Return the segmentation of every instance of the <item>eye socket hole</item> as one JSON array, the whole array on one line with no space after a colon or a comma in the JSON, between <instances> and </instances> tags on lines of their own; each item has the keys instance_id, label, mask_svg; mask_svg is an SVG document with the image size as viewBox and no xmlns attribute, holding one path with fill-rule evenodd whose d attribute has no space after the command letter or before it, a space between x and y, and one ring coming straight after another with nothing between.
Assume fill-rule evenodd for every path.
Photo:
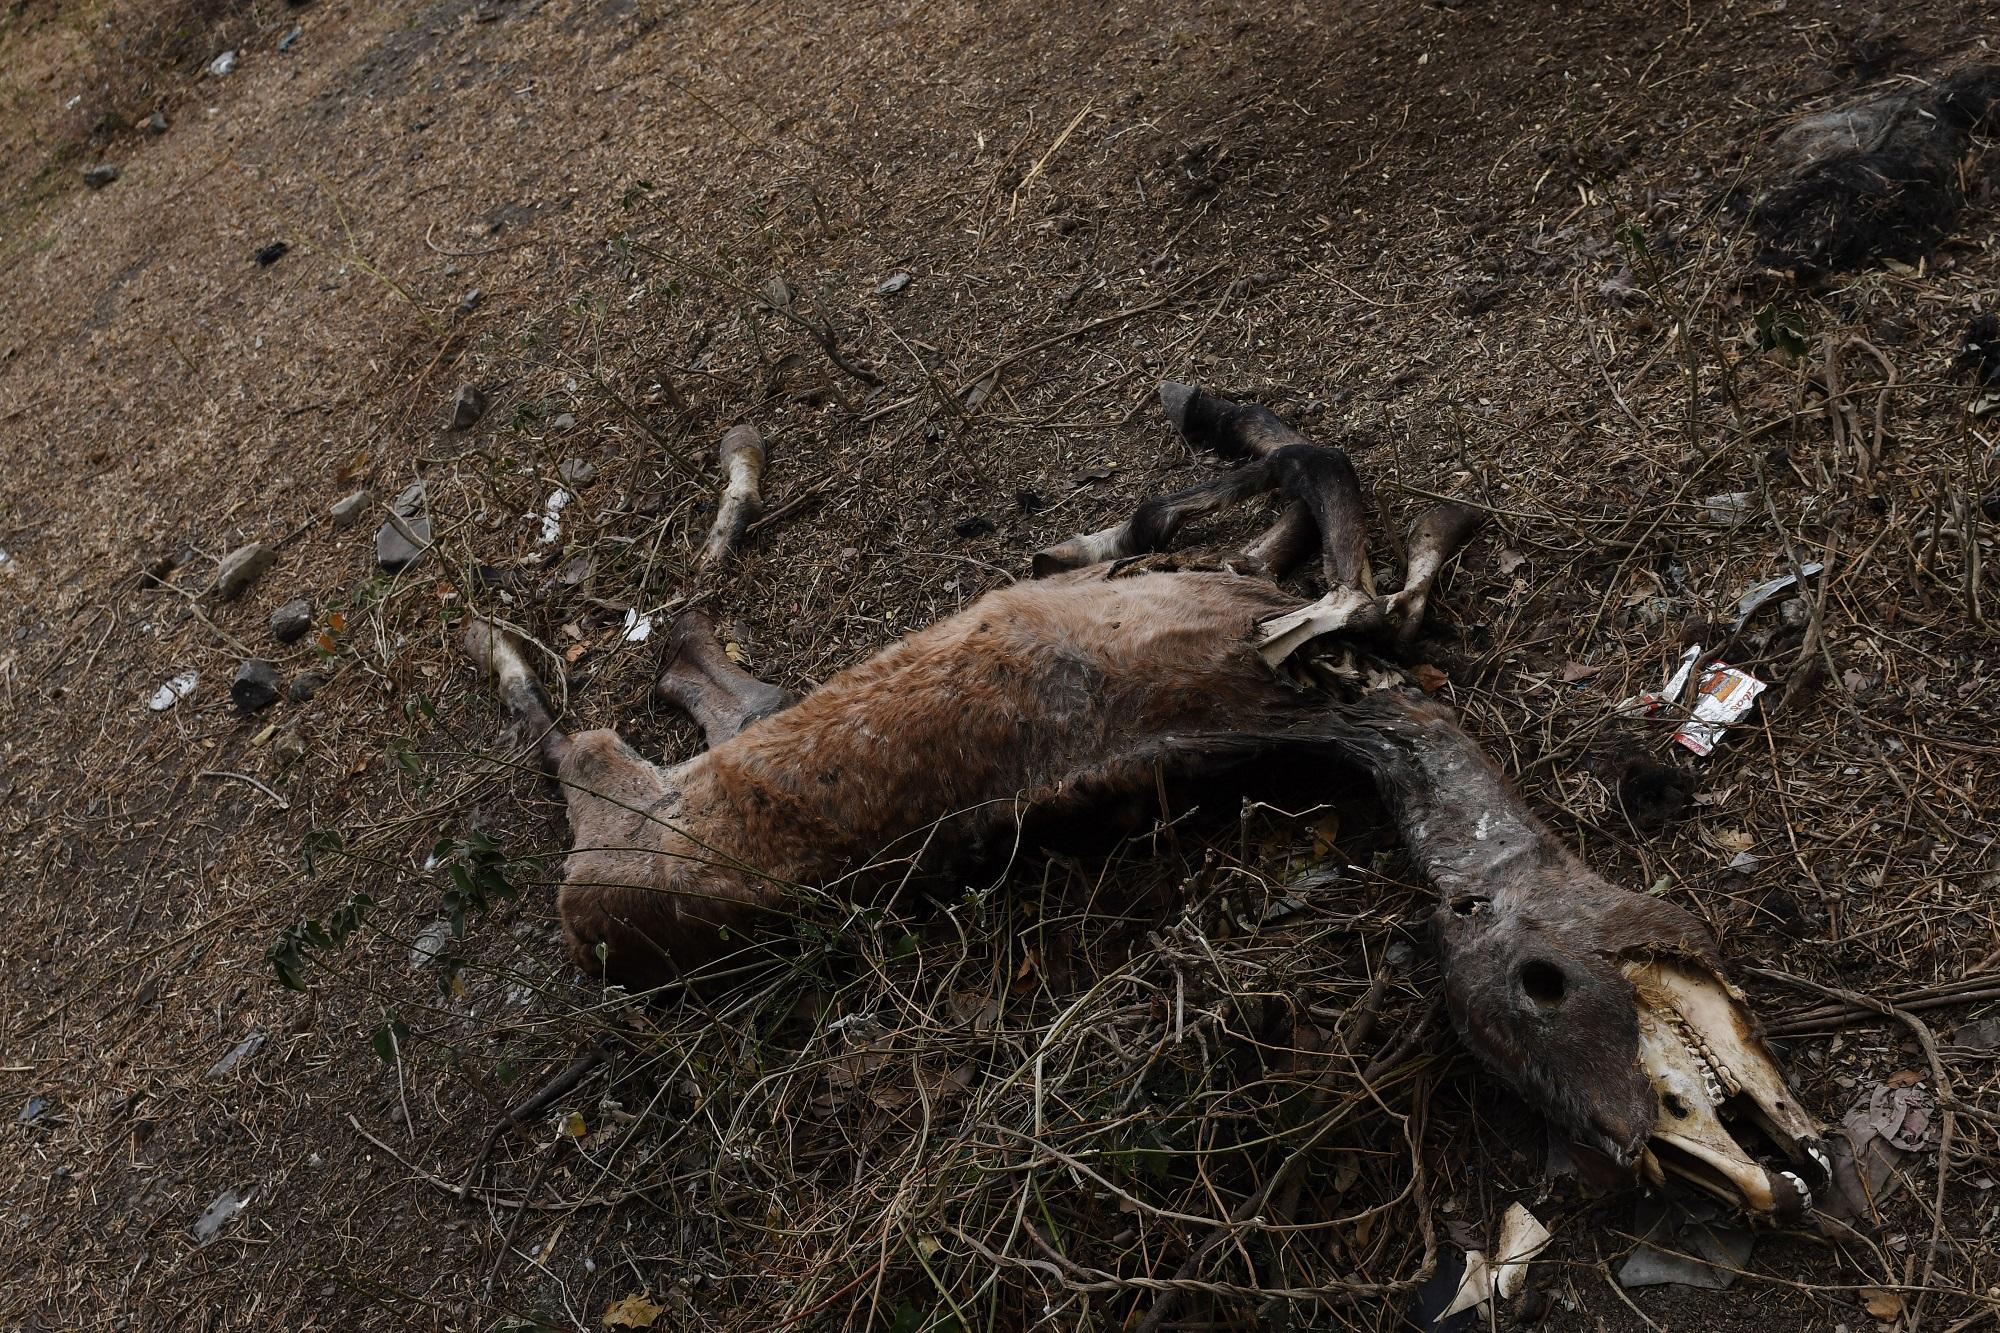
<instances>
[{"instance_id":1,"label":"eye socket hole","mask_svg":"<svg viewBox=\"0 0 2000 1333\"><path fill-rule=\"evenodd\" d=\"M1561 969L1553 964L1542 960L1529 960L1521 965L1517 976L1524 994L1539 1006L1552 1009L1560 1005L1566 992L1566 979Z\"/></svg>"},{"instance_id":2,"label":"eye socket hole","mask_svg":"<svg viewBox=\"0 0 2000 1333\"><path fill-rule=\"evenodd\" d=\"M1484 910L1490 900L1481 896L1467 895L1455 899L1452 904L1452 909L1455 914L1463 917L1475 915Z\"/></svg>"},{"instance_id":3,"label":"eye socket hole","mask_svg":"<svg viewBox=\"0 0 2000 1333\"><path fill-rule=\"evenodd\" d=\"M1689 1110L1685 1102L1677 1095L1670 1093L1661 1098L1665 1107L1675 1118L1686 1118L1689 1114Z\"/></svg>"}]
</instances>

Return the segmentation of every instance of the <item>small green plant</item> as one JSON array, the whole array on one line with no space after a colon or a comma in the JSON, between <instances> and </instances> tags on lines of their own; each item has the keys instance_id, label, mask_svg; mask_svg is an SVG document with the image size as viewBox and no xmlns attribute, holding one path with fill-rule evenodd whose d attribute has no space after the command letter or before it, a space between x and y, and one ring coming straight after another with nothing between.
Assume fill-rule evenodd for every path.
<instances>
[{"instance_id":1,"label":"small green plant","mask_svg":"<svg viewBox=\"0 0 2000 1333\"><path fill-rule=\"evenodd\" d=\"M1803 357L1809 349L1804 318L1795 311L1782 309L1774 303L1768 303L1754 313L1753 319L1759 351L1781 350L1791 358Z\"/></svg>"},{"instance_id":2,"label":"small green plant","mask_svg":"<svg viewBox=\"0 0 2000 1333\"><path fill-rule=\"evenodd\" d=\"M484 831L474 830L463 838L440 840L433 849L433 860L447 868L451 886L445 891L443 903L454 938L463 938L466 916L488 912L497 901L514 897L519 890L506 876L506 860L498 844Z\"/></svg>"},{"instance_id":3,"label":"small green plant","mask_svg":"<svg viewBox=\"0 0 2000 1333\"><path fill-rule=\"evenodd\" d=\"M367 913L377 904L366 892L358 891L328 915L324 922L316 918L304 918L283 930L265 955L280 984L289 989L302 992L308 989L303 975L313 953L340 949L356 933Z\"/></svg>"}]
</instances>

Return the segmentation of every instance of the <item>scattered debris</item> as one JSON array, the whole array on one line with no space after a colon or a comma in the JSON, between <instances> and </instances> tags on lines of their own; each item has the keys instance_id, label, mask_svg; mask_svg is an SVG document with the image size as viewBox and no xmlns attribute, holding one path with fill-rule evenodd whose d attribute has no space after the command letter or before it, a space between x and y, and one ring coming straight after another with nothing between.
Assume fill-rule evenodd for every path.
<instances>
[{"instance_id":1,"label":"scattered debris","mask_svg":"<svg viewBox=\"0 0 2000 1333\"><path fill-rule=\"evenodd\" d=\"M198 1245L207 1245L246 1207L252 1195L240 1194L233 1189L224 1189L190 1228L190 1233Z\"/></svg>"},{"instance_id":2,"label":"scattered debris","mask_svg":"<svg viewBox=\"0 0 2000 1333\"><path fill-rule=\"evenodd\" d=\"M1903 1184L1901 1166L1913 1155L1937 1148L1942 1128L1934 1094L1915 1071L1904 1071L1867 1088L1841 1122L1840 1129L1829 1141L1832 1187L1820 1207L1835 1218L1850 1219L1872 1217L1882 1203L1893 1195Z\"/></svg>"},{"instance_id":3,"label":"scattered debris","mask_svg":"<svg viewBox=\"0 0 2000 1333\"><path fill-rule=\"evenodd\" d=\"M305 672L294 679L287 691L287 696L292 702L302 703L311 699L326 682L326 678L317 672Z\"/></svg>"},{"instance_id":4,"label":"scattered debris","mask_svg":"<svg viewBox=\"0 0 2000 1333\"><path fill-rule=\"evenodd\" d=\"M626 1296L611 1304L602 1316L601 1323L605 1328L652 1329L666 1312L666 1307L651 1301L640 1293Z\"/></svg>"},{"instance_id":5,"label":"scattered debris","mask_svg":"<svg viewBox=\"0 0 2000 1333\"><path fill-rule=\"evenodd\" d=\"M568 432L576 427L576 417L571 412L564 412L557 415L551 422L552 429L558 432Z\"/></svg>"},{"instance_id":6,"label":"scattered debris","mask_svg":"<svg viewBox=\"0 0 2000 1333\"><path fill-rule=\"evenodd\" d=\"M118 166L110 164L99 164L83 170L82 179L86 187L94 190L101 189L117 181L122 173Z\"/></svg>"},{"instance_id":7,"label":"scattered debris","mask_svg":"<svg viewBox=\"0 0 2000 1333\"><path fill-rule=\"evenodd\" d=\"M1045 497L1035 490L1024 488L1016 491L1014 499L1017 510L1024 514L1035 514L1047 508L1048 503Z\"/></svg>"},{"instance_id":8,"label":"scattered debris","mask_svg":"<svg viewBox=\"0 0 2000 1333\"><path fill-rule=\"evenodd\" d=\"M565 459L557 466L557 476L564 486L573 490L579 490L589 485L597 476L597 468L593 463L582 459ZM564 418L557 418L557 429L566 429L561 423Z\"/></svg>"},{"instance_id":9,"label":"scattered debris","mask_svg":"<svg viewBox=\"0 0 2000 1333\"><path fill-rule=\"evenodd\" d=\"M170 708L193 692L199 681L199 674L197 670L190 668L178 673L161 685L150 698L148 706L152 711L159 712Z\"/></svg>"},{"instance_id":10,"label":"scattered debris","mask_svg":"<svg viewBox=\"0 0 2000 1333\"><path fill-rule=\"evenodd\" d=\"M426 510L426 487L421 480L402 491L391 504L391 517L377 530L376 550L378 566L386 572L397 573L413 565L430 546L432 534L431 521Z\"/></svg>"},{"instance_id":11,"label":"scattered debris","mask_svg":"<svg viewBox=\"0 0 2000 1333\"><path fill-rule=\"evenodd\" d=\"M233 73L238 64L238 52L232 49L224 51L214 58L205 68L205 72L212 77L225 77Z\"/></svg>"},{"instance_id":12,"label":"scattered debris","mask_svg":"<svg viewBox=\"0 0 2000 1333\"><path fill-rule=\"evenodd\" d=\"M237 597L268 571L275 561L276 552L260 542L252 542L226 555L220 562L213 589L216 598L227 601Z\"/></svg>"},{"instance_id":13,"label":"scattered debris","mask_svg":"<svg viewBox=\"0 0 2000 1333\"><path fill-rule=\"evenodd\" d=\"M223 1077L233 1071L239 1064L255 1055L267 1041L263 1030L252 1030L214 1063L207 1071L205 1077L212 1079Z\"/></svg>"},{"instance_id":14,"label":"scattered debris","mask_svg":"<svg viewBox=\"0 0 2000 1333\"><path fill-rule=\"evenodd\" d=\"M274 664L264 659L251 659L242 663L233 677L230 690L232 702L240 709L246 712L260 710L276 702L281 695L280 679Z\"/></svg>"},{"instance_id":15,"label":"scattered debris","mask_svg":"<svg viewBox=\"0 0 2000 1333\"><path fill-rule=\"evenodd\" d=\"M1468 1249L1457 1293L1441 1317L1447 1319L1463 1311L1485 1307L1496 1301L1510 1302L1525 1286L1529 1262L1543 1251L1551 1241L1551 1232L1518 1201L1510 1206L1503 1217L1492 1257L1477 1249Z\"/></svg>"},{"instance_id":16,"label":"scattered debris","mask_svg":"<svg viewBox=\"0 0 2000 1333\"><path fill-rule=\"evenodd\" d=\"M1755 513L1755 493L1747 491L1715 494L1703 500L1703 507L1709 521L1721 527L1739 527L1749 522Z\"/></svg>"},{"instance_id":17,"label":"scattered debris","mask_svg":"<svg viewBox=\"0 0 2000 1333\"><path fill-rule=\"evenodd\" d=\"M1731 628L1732 635L1741 631L1754 613L1774 597L1798 584L1798 574L1787 574L1757 584L1746 590L1738 600L1736 617ZM1807 579L1818 575L1824 567L1818 561L1802 565L1801 571Z\"/></svg>"},{"instance_id":18,"label":"scattered debris","mask_svg":"<svg viewBox=\"0 0 2000 1333\"><path fill-rule=\"evenodd\" d=\"M997 529L993 521L987 515L977 514L956 521L953 525L953 532L962 539L969 540L993 534Z\"/></svg>"},{"instance_id":19,"label":"scattered debris","mask_svg":"<svg viewBox=\"0 0 2000 1333\"><path fill-rule=\"evenodd\" d=\"M1649 832L1662 830L1679 821L1692 805L1693 785L1690 775L1635 748L1621 752L1608 763L1610 781L1625 815L1636 829Z\"/></svg>"},{"instance_id":20,"label":"scattered debris","mask_svg":"<svg viewBox=\"0 0 2000 1333\"><path fill-rule=\"evenodd\" d=\"M1672 739L1699 756L1708 756L1730 726L1743 718L1766 687L1762 681L1724 662L1714 661L1704 671L1687 721L1676 730ZM1643 692L1621 702L1618 711L1629 715L1654 716L1662 711L1679 707L1696 663L1702 659L1705 649L1698 643L1684 652L1675 670L1658 692Z\"/></svg>"},{"instance_id":21,"label":"scattered debris","mask_svg":"<svg viewBox=\"0 0 2000 1333\"><path fill-rule=\"evenodd\" d=\"M140 126L148 134L156 136L163 135L169 130L169 122L163 111L156 109Z\"/></svg>"},{"instance_id":22,"label":"scattered debris","mask_svg":"<svg viewBox=\"0 0 2000 1333\"><path fill-rule=\"evenodd\" d=\"M33 1095L28 1098L17 1117L17 1125L31 1125L45 1117L54 1106L53 1099L42 1095Z\"/></svg>"},{"instance_id":23,"label":"scattered debris","mask_svg":"<svg viewBox=\"0 0 2000 1333\"><path fill-rule=\"evenodd\" d=\"M372 500L369 490L363 489L350 494L334 504L329 511L336 528L345 528L354 525L364 516Z\"/></svg>"},{"instance_id":24,"label":"scattered debris","mask_svg":"<svg viewBox=\"0 0 2000 1333\"><path fill-rule=\"evenodd\" d=\"M1971 372L1976 383L1983 387L2000 388L2000 314L1983 313L1975 316L1969 321L1953 364L1954 370Z\"/></svg>"},{"instance_id":25,"label":"scattered debris","mask_svg":"<svg viewBox=\"0 0 2000 1333\"><path fill-rule=\"evenodd\" d=\"M269 625L271 634L282 644L291 644L303 637L312 628L314 615L312 602L306 598L298 598L287 602L275 609L270 616Z\"/></svg>"},{"instance_id":26,"label":"scattered debris","mask_svg":"<svg viewBox=\"0 0 2000 1333\"><path fill-rule=\"evenodd\" d=\"M1962 1024L1955 1030L1949 1044L1963 1051L1985 1053L2000 1050L2000 1016L1984 1018Z\"/></svg>"},{"instance_id":27,"label":"scattered debris","mask_svg":"<svg viewBox=\"0 0 2000 1333\"><path fill-rule=\"evenodd\" d=\"M1716 661L1704 673L1689 721L1676 730L1672 739L1699 756L1708 756L1730 726L1747 715L1766 685L1748 673Z\"/></svg>"},{"instance_id":28,"label":"scattered debris","mask_svg":"<svg viewBox=\"0 0 2000 1333\"><path fill-rule=\"evenodd\" d=\"M487 398L483 391L474 385L467 384L460 387L454 401L450 428L459 431L470 429L483 415L488 405Z\"/></svg>"},{"instance_id":29,"label":"scattered debris","mask_svg":"<svg viewBox=\"0 0 2000 1333\"><path fill-rule=\"evenodd\" d=\"M912 280L912 273L900 270L890 274L875 286L874 293L879 296L887 296L896 294L909 286Z\"/></svg>"},{"instance_id":30,"label":"scattered debris","mask_svg":"<svg viewBox=\"0 0 2000 1333\"><path fill-rule=\"evenodd\" d=\"M293 26L279 39L276 48L280 53L288 51L301 39L304 30L302 26Z\"/></svg>"},{"instance_id":31,"label":"scattered debris","mask_svg":"<svg viewBox=\"0 0 2000 1333\"><path fill-rule=\"evenodd\" d=\"M655 626L655 617L649 614L643 616L634 609L628 609L625 613L623 625L623 640L628 643L643 643L649 638Z\"/></svg>"},{"instance_id":32,"label":"scattered debris","mask_svg":"<svg viewBox=\"0 0 2000 1333\"><path fill-rule=\"evenodd\" d=\"M1765 183L1737 191L1725 202L1747 218L1763 241L1760 262L1808 282L1885 258L1915 264L1955 223L1965 197L1960 167L1974 135L1993 133L1996 104L2000 104L2000 64L1968 65L1930 86L1906 83L1795 123L1774 141L1762 174Z\"/></svg>"},{"instance_id":33,"label":"scattered debris","mask_svg":"<svg viewBox=\"0 0 2000 1333\"><path fill-rule=\"evenodd\" d=\"M561 532L561 513L573 497L568 490L558 487L549 495L540 517L540 529L537 539L539 545L552 545L559 539Z\"/></svg>"},{"instance_id":34,"label":"scattered debris","mask_svg":"<svg viewBox=\"0 0 2000 1333\"><path fill-rule=\"evenodd\" d=\"M1649 1193L1641 1196L1636 1204L1635 1230L1644 1242L1617 1268L1617 1282L1624 1288L1671 1284L1722 1291L1734 1285L1751 1256L1755 1244L1753 1233L1711 1201L1701 1197L1683 1201Z\"/></svg>"},{"instance_id":35,"label":"scattered debris","mask_svg":"<svg viewBox=\"0 0 2000 1333\"><path fill-rule=\"evenodd\" d=\"M289 243L283 240L275 240L259 248L253 255L254 262L261 267L268 267L274 264L290 250Z\"/></svg>"},{"instance_id":36,"label":"scattered debris","mask_svg":"<svg viewBox=\"0 0 2000 1333\"><path fill-rule=\"evenodd\" d=\"M475 311L484 299L484 294L481 289L473 288L464 293L459 300L456 308L458 315L463 316L469 315Z\"/></svg>"}]
</instances>

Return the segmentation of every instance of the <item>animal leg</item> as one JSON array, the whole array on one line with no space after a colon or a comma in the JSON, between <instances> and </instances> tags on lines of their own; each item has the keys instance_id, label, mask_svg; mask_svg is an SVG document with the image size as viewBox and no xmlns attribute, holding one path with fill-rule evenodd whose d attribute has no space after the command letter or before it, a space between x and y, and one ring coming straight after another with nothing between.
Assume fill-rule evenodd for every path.
<instances>
[{"instance_id":1,"label":"animal leg","mask_svg":"<svg viewBox=\"0 0 2000 1333\"><path fill-rule=\"evenodd\" d=\"M1399 647L1406 648L1414 641L1422 626L1429 595L1442 567L1481 527L1485 517L1476 509L1453 503L1443 503L1429 510L1420 518L1410 537L1408 567L1403 588L1386 600L1385 611L1395 631Z\"/></svg>"},{"instance_id":2,"label":"animal leg","mask_svg":"<svg viewBox=\"0 0 2000 1333\"><path fill-rule=\"evenodd\" d=\"M721 464L725 474L725 488L708 538L698 560L698 568L705 571L721 564L736 550L749 526L762 512L760 484L767 451L755 426L740 423L724 435L719 448Z\"/></svg>"},{"instance_id":3,"label":"animal leg","mask_svg":"<svg viewBox=\"0 0 2000 1333\"><path fill-rule=\"evenodd\" d=\"M537 742L542 766L551 773L556 772L570 748L570 738L559 728L539 680L528 665L515 636L491 622L480 617L469 624L461 640L461 649L486 679L495 682L504 705L523 739Z\"/></svg>"},{"instance_id":4,"label":"animal leg","mask_svg":"<svg viewBox=\"0 0 2000 1333\"><path fill-rule=\"evenodd\" d=\"M736 665L728 656L718 638L712 620L697 610L679 616L669 633L665 669L656 686L657 695L682 709L699 725L710 748L731 738L754 722L789 707L798 698L793 693L753 677Z\"/></svg>"},{"instance_id":5,"label":"animal leg","mask_svg":"<svg viewBox=\"0 0 2000 1333\"><path fill-rule=\"evenodd\" d=\"M1031 560L1032 574L1037 578L1164 549L1179 529L1192 519L1209 515L1275 488L1278 478L1270 460L1260 460L1198 485L1142 502L1126 522L1096 532L1080 535L1036 553Z\"/></svg>"},{"instance_id":6,"label":"animal leg","mask_svg":"<svg viewBox=\"0 0 2000 1333\"><path fill-rule=\"evenodd\" d=\"M1329 591L1317 602L1262 623L1259 653L1274 666L1310 640L1336 632L1363 634L1379 631L1385 624L1366 555L1367 534L1358 478L1344 452L1322 447L1290 446L1271 456L1270 463L1281 471L1286 494L1305 509L1319 533L1323 570ZM1274 543L1282 555L1298 549L1298 537L1289 529L1294 520L1290 509L1277 528L1258 541L1259 547Z\"/></svg>"}]
</instances>

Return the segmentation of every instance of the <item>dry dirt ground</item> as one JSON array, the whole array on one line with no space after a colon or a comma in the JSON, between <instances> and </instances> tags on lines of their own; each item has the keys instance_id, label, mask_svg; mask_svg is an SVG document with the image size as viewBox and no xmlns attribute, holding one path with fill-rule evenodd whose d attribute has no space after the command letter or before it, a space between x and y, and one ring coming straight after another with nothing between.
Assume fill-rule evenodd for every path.
<instances>
[{"instance_id":1,"label":"dry dirt ground","mask_svg":"<svg viewBox=\"0 0 2000 1333\"><path fill-rule=\"evenodd\" d=\"M1402 1327L1417 1287L1523 1200L1557 1233L1518 1311L1558 1329L1989 1328L2000 1305L1995 1087L1996 912L1993 433L1950 368L1961 328L2000 285L1988 167L1966 161L1973 207L1923 265L1870 268L1808 293L1759 276L1715 200L1802 107L1978 54L1997 13L1985 3L1293 3L802 5L614 0L137 4L15 0L0 15L0 1196L0 1325L9 1329L838 1328ZM1642 1203L1548 1175L1537 1122L1463 1055L1434 1013L1426 902L1365 794L1297 818L1254 806L1183 810L1118 848L855 910L818 900L773 963L705 991L638 1002L588 986L562 960L548 884L561 810L504 745L496 712L449 646L468 609L501 612L538 637L567 718L619 726L647 753L686 753L692 734L646 694L654 646L625 642L625 619L703 597L756 670L800 688L1022 571L1025 552L1208 471L1159 420L1151 386L1168 375L1262 402L1353 456L1372 488L1383 552L1429 494L1470 498L1493 520L1448 585L1430 677L1595 865L1711 921L1809 1104L1833 1123L1881 1086L1932 1100L1876 1216L1761 1235L1730 1290L1617 1286ZM1720 632L1740 592L1801 560L1827 564L1804 606L1763 608L1730 657L1774 685L1757 713L1703 761L1614 708ZM742 419L764 429L774 515L725 579L693 580L721 430ZM438 549L392 578L372 558L382 501L425 480ZM1635 753L1667 764L1692 799L1666 828L1642 828L1612 792ZM314 697L240 715L227 686L246 656L326 678ZM504 1109L597 1045L609 1061L481 1151ZM276 565L236 602L205 597L220 557L251 539L276 544ZM1207 1244L1240 1201L1301 1147L1312 1161L1257 1226ZM595 466L546 545L538 516L567 459ZM270 610L303 595L317 624L296 647L272 641ZM1854 437L1881 455L1866 469L1826 408L1830 345ZM492 404L472 430L446 430L458 385L481 385ZM343 530L328 507L363 486L376 508ZM147 699L190 667L200 684L162 712ZM1900 1017L1862 1011L1816 985L1894 1003Z\"/></svg>"}]
</instances>

